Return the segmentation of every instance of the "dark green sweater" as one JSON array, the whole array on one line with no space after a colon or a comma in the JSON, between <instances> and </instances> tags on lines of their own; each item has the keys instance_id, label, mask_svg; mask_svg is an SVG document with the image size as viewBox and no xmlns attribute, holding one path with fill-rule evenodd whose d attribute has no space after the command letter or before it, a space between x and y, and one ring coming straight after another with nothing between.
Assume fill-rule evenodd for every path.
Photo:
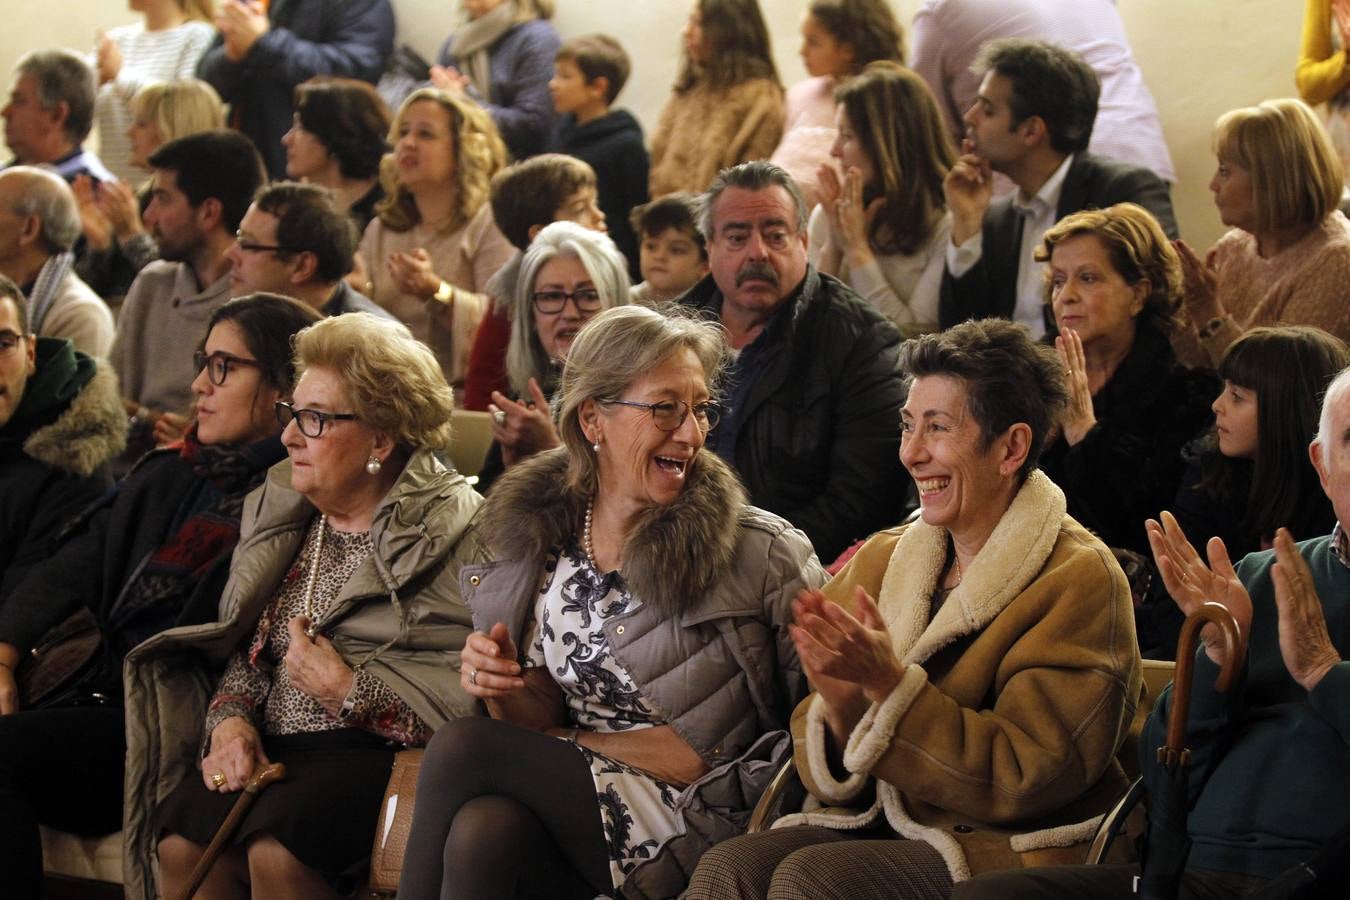
<instances>
[{"instance_id":1,"label":"dark green sweater","mask_svg":"<svg viewBox=\"0 0 1350 900\"><path fill-rule=\"evenodd\" d=\"M1248 554L1237 566L1237 574L1251 595L1254 611L1247 661L1242 677L1231 695L1218 694L1213 687L1218 671L1201 649L1197 654L1187 745L1192 752L1188 827L1193 843L1188 866L1272 877L1312 855L1350 820L1347 778L1350 774L1350 661L1335 666L1311 692L1304 691L1288 674L1279 647L1276 603L1270 573L1274 552ZM1328 536L1298 544L1308 564L1325 611L1330 636L1343 658L1350 657L1350 570L1332 554ZM1155 749L1163 744L1172 693L1170 686L1160 697L1147 726L1140 753L1144 774L1152 791L1156 772Z\"/></svg>"}]
</instances>

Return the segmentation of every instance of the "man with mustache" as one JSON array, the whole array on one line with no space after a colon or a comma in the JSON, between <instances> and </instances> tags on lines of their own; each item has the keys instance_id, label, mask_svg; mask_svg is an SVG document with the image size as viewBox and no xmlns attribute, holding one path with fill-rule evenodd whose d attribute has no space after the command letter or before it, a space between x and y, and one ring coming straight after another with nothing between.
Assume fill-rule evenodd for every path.
<instances>
[{"instance_id":1,"label":"man with mustache","mask_svg":"<svg viewBox=\"0 0 1350 900\"><path fill-rule=\"evenodd\" d=\"M724 417L708 438L708 447L736 468L750 493L752 504L782 515L807 534L822 560L832 560L853 542L901 519L907 488L897 461L899 442L898 413L905 392L896 366L901 336L894 326L843 283L819 272L807 260L806 210L800 191L786 171L767 161L754 161L721 171L701 200L699 227L707 241L710 273L681 299L725 327L733 359L723 386Z\"/></svg>"}]
</instances>

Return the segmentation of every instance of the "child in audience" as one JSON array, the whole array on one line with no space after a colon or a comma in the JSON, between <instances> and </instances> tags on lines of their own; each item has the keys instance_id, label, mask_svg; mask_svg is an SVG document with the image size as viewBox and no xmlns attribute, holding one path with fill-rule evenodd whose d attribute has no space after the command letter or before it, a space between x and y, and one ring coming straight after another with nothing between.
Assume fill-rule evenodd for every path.
<instances>
[{"instance_id":1,"label":"child in audience","mask_svg":"<svg viewBox=\"0 0 1350 900\"><path fill-rule=\"evenodd\" d=\"M597 34L575 38L564 43L555 60L554 75L549 85L555 111L562 116L553 149L586 161L597 174L599 205L610 227L610 236L629 262L630 276L639 272L637 241L627 219L631 208L646 202L649 161L640 124L627 110L611 110L612 103L625 84L631 70L630 59L618 41L606 35Z\"/></svg>"},{"instance_id":2,"label":"child in audience","mask_svg":"<svg viewBox=\"0 0 1350 900\"><path fill-rule=\"evenodd\" d=\"M523 254L539 231L554 221L572 221L597 231L606 231L606 217L598 204L597 181L594 169L581 159L561 154L544 154L521 161L499 172L491 181L489 200L496 225L517 251L485 287L492 302L477 331L469 359L463 403L465 409L486 411L493 391L509 391L504 357L510 340L509 308Z\"/></svg>"},{"instance_id":3,"label":"child in audience","mask_svg":"<svg viewBox=\"0 0 1350 900\"><path fill-rule=\"evenodd\" d=\"M641 237L640 255L642 282L632 288L631 302L650 305L678 297L703 278L709 271L705 239L697 227L695 198L688 194L678 192L633 209L630 218L631 229Z\"/></svg>"}]
</instances>

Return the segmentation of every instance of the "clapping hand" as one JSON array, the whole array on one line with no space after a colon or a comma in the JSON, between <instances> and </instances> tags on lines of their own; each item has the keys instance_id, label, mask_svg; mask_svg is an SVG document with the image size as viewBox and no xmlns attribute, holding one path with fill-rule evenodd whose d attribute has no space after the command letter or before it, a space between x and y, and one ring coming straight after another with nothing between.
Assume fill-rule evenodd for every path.
<instances>
[{"instance_id":1,"label":"clapping hand","mask_svg":"<svg viewBox=\"0 0 1350 900\"><path fill-rule=\"evenodd\" d=\"M1066 328L1056 339L1055 347L1064 369L1064 375L1069 394L1069 402L1061 417L1061 430L1068 444L1074 446L1084 439L1097 422L1093 405L1085 357L1081 340L1075 330Z\"/></svg>"},{"instance_id":2,"label":"clapping hand","mask_svg":"<svg viewBox=\"0 0 1350 900\"><path fill-rule=\"evenodd\" d=\"M288 623L289 645L283 661L290 681L297 689L314 699L331 715L337 716L352 688L356 674L343 660L327 637L319 633L312 638L308 633L311 623L305 616L295 616Z\"/></svg>"},{"instance_id":3,"label":"clapping hand","mask_svg":"<svg viewBox=\"0 0 1350 900\"><path fill-rule=\"evenodd\" d=\"M1219 537L1212 537L1206 546L1208 565L1200 558L1173 515L1165 510L1159 520L1147 519L1146 529L1151 549L1165 588L1184 614L1188 616L1204 602L1216 602L1227 608L1238 624L1240 633L1245 636L1250 634L1253 611L1250 597L1236 575L1223 542ZM1222 667L1226 655L1219 627L1208 622L1201 631L1201 640L1211 661Z\"/></svg>"},{"instance_id":4,"label":"clapping hand","mask_svg":"<svg viewBox=\"0 0 1350 900\"><path fill-rule=\"evenodd\" d=\"M793 602L794 622L790 627L791 634L808 676L821 692L842 684L852 685L870 702L883 702L899 682L904 670L903 664L895 657L889 632L874 601L862 587L854 587L855 616L817 590L803 590Z\"/></svg>"},{"instance_id":5,"label":"clapping hand","mask_svg":"<svg viewBox=\"0 0 1350 900\"><path fill-rule=\"evenodd\" d=\"M1312 690L1331 668L1342 661L1340 653L1332 642L1328 632L1323 607L1316 591L1308 564L1299 552L1288 529L1279 528L1274 543L1276 562L1270 567L1278 614L1279 644L1283 660L1291 676L1306 690Z\"/></svg>"},{"instance_id":6,"label":"clapping hand","mask_svg":"<svg viewBox=\"0 0 1350 900\"><path fill-rule=\"evenodd\" d=\"M850 265L854 267L867 264L873 259L869 238L872 223L885 201L880 196L864 206L862 174L857 167L850 167L841 181L833 166L823 164L818 171L821 203L830 227L830 239L840 251L846 255Z\"/></svg>"},{"instance_id":7,"label":"clapping hand","mask_svg":"<svg viewBox=\"0 0 1350 900\"><path fill-rule=\"evenodd\" d=\"M1191 247L1184 240L1178 239L1172 242L1181 260L1183 279L1183 304L1192 324L1197 327L1203 326L1207 321L1224 315L1224 311L1217 298L1217 286L1216 253L1212 247L1203 262Z\"/></svg>"},{"instance_id":8,"label":"clapping hand","mask_svg":"<svg viewBox=\"0 0 1350 900\"><path fill-rule=\"evenodd\" d=\"M123 62L123 58L119 46L104 32L99 31L96 38L96 70L100 85L114 80L120 72Z\"/></svg>"},{"instance_id":9,"label":"clapping hand","mask_svg":"<svg viewBox=\"0 0 1350 900\"><path fill-rule=\"evenodd\" d=\"M226 0L220 6L216 15L216 27L222 36L226 58L233 62L241 62L247 56L255 42L270 30L270 22L266 11L258 0Z\"/></svg>"},{"instance_id":10,"label":"clapping hand","mask_svg":"<svg viewBox=\"0 0 1350 900\"><path fill-rule=\"evenodd\" d=\"M469 695L485 700L506 697L526 687L517 660L517 651L504 623L498 622L487 633L477 632L470 634L461 653L460 684Z\"/></svg>"},{"instance_id":11,"label":"clapping hand","mask_svg":"<svg viewBox=\"0 0 1350 900\"><path fill-rule=\"evenodd\" d=\"M432 269L430 258L426 250L422 248L416 248L408 252L394 252L389 254L386 264L387 271L401 292L422 299L431 298L439 288L441 280Z\"/></svg>"},{"instance_id":12,"label":"clapping hand","mask_svg":"<svg viewBox=\"0 0 1350 900\"><path fill-rule=\"evenodd\" d=\"M503 461L508 467L520 459L560 445L560 438L549 413L549 405L535 377L528 379L527 387L531 399L525 403L516 402L497 391L492 391L489 411L493 413L490 431L503 450ZM496 413L502 413L500 423Z\"/></svg>"},{"instance_id":13,"label":"clapping hand","mask_svg":"<svg viewBox=\"0 0 1350 900\"><path fill-rule=\"evenodd\" d=\"M81 220L83 234L89 247L95 250L103 250L111 245L113 232L112 224L99 204L100 185L87 174L80 174L75 177L70 186L74 195Z\"/></svg>"},{"instance_id":14,"label":"clapping hand","mask_svg":"<svg viewBox=\"0 0 1350 900\"><path fill-rule=\"evenodd\" d=\"M433 86L451 93L462 93L467 89L470 79L453 67L437 65L431 67L429 77Z\"/></svg>"}]
</instances>

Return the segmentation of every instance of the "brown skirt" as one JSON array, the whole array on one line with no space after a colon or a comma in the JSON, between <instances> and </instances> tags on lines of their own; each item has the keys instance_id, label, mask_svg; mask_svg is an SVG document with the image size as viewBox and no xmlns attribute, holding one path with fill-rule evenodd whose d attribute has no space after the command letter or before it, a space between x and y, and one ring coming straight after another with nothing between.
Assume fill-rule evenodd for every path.
<instances>
[{"instance_id":1,"label":"brown skirt","mask_svg":"<svg viewBox=\"0 0 1350 900\"><path fill-rule=\"evenodd\" d=\"M266 834L276 839L304 864L334 883L365 877L379 810L392 768L393 755L400 747L368 732L354 729L263 737L264 750L270 760L286 764L287 777L262 791L231 839L230 846L244 845L253 835ZM209 791L195 767L160 805L157 820L160 836L174 832L201 846L208 844L241 794Z\"/></svg>"}]
</instances>

